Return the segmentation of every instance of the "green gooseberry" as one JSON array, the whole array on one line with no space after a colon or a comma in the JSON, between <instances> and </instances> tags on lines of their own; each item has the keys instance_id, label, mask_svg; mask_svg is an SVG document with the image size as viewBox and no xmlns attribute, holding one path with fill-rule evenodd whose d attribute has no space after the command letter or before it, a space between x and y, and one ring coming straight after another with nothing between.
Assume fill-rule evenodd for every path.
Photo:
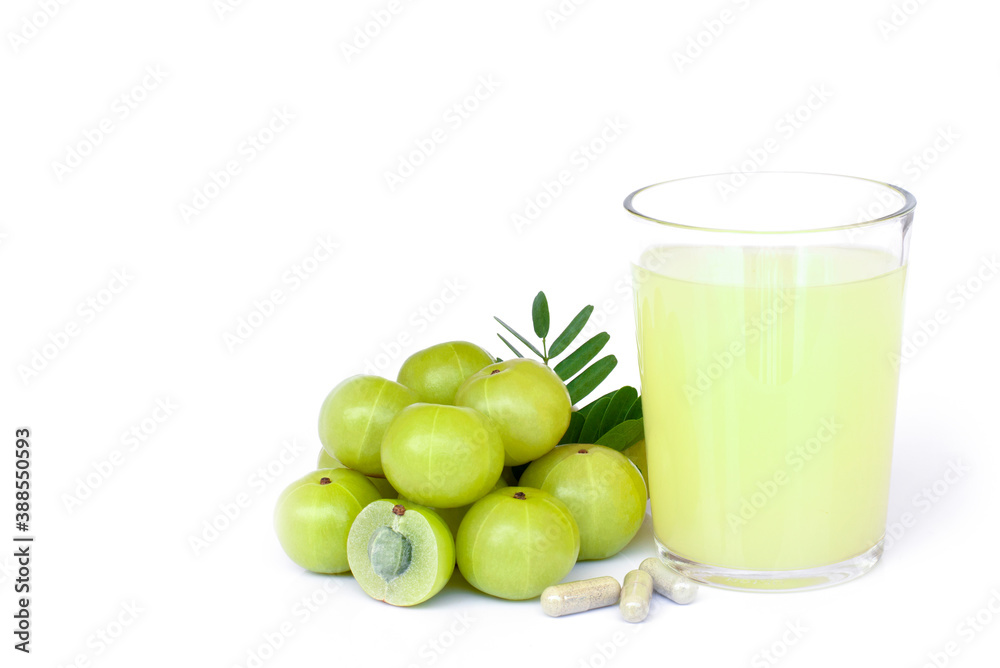
<instances>
[{"instance_id":1,"label":"green gooseberry","mask_svg":"<svg viewBox=\"0 0 1000 668\"><path fill-rule=\"evenodd\" d=\"M397 382L413 390L421 402L439 404L453 404L456 392L469 376L495 361L489 353L474 344L463 341L455 341L432 346L415 353L405 360L398 374Z\"/></svg>"},{"instance_id":2,"label":"green gooseberry","mask_svg":"<svg viewBox=\"0 0 1000 668\"><path fill-rule=\"evenodd\" d=\"M380 447L384 432L395 415L403 408L417 401L417 396L409 389L397 383L377 376L357 375L343 381L328 394L321 408L319 422L320 439L326 451L349 468L370 476L384 477L380 456Z\"/></svg>"},{"instance_id":3,"label":"green gooseberry","mask_svg":"<svg viewBox=\"0 0 1000 668\"><path fill-rule=\"evenodd\" d=\"M459 389L455 397L456 405L477 409L491 419L501 435L505 451L505 466L513 466L523 464L538 458L549 451L559 442L569 425L572 408L568 391L560 378L549 367L533 360L518 358L490 365L472 375Z\"/></svg>"},{"instance_id":4,"label":"green gooseberry","mask_svg":"<svg viewBox=\"0 0 1000 668\"><path fill-rule=\"evenodd\" d=\"M352 523L364 507L382 497L374 486L363 474L344 468L327 468L311 472L292 483L282 492L276 504L273 521L278 540L286 554L299 566L316 573L340 573L349 570L346 548L348 535Z\"/></svg>"},{"instance_id":5,"label":"green gooseberry","mask_svg":"<svg viewBox=\"0 0 1000 668\"><path fill-rule=\"evenodd\" d=\"M432 597L442 589L453 574L455 563L454 541L451 532L441 517L432 510L406 500L396 499L374 501L360 513L351 528L347 543L347 554L352 574L365 592L374 599L398 606L416 605Z\"/></svg>"},{"instance_id":6,"label":"green gooseberry","mask_svg":"<svg viewBox=\"0 0 1000 668\"><path fill-rule=\"evenodd\" d=\"M503 466L503 447L499 434L487 418L474 410L460 407L418 403L402 409L386 429L381 448L381 459L388 480L403 497L434 508L452 508L470 504L490 491L500 477Z\"/></svg>"},{"instance_id":7,"label":"green gooseberry","mask_svg":"<svg viewBox=\"0 0 1000 668\"><path fill-rule=\"evenodd\" d=\"M462 574L471 585L483 592L503 599L520 600L538 597L545 588L558 582L568 575L576 562L580 547L580 535L576 522L566 505L547 492L529 487L507 487L490 493L475 503L462 520L456 540L457 563Z\"/></svg>"},{"instance_id":8,"label":"green gooseberry","mask_svg":"<svg viewBox=\"0 0 1000 668\"><path fill-rule=\"evenodd\" d=\"M396 490L389 484L388 480L382 477L366 476L369 481L376 487L383 498L395 498L399 496ZM330 468L347 468L341 462L321 448L318 455L317 468L321 469Z\"/></svg>"},{"instance_id":9,"label":"green gooseberry","mask_svg":"<svg viewBox=\"0 0 1000 668\"><path fill-rule=\"evenodd\" d=\"M531 463L521 476L520 485L540 488L552 494L568 507L577 523L580 533L580 560L602 559L616 554L628 544L638 531L645 515L647 494L644 481L637 467L623 454L605 446L572 444L559 446L541 458Z\"/></svg>"}]
</instances>

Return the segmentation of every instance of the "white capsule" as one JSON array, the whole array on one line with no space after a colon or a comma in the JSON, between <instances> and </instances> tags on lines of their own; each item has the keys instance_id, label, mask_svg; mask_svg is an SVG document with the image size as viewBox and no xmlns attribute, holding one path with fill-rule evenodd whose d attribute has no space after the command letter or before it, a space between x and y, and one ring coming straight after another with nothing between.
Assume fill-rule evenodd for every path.
<instances>
[{"instance_id":1,"label":"white capsule","mask_svg":"<svg viewBox=\"0 0 1000 668\"><path fill-rule=\"evenodd\" d=\"M615 578L608 576L604 576L595 578L550 586L541 593L541 603L543 611L550 616L556 617L585 611L601 607L612 605L618 601L621 591L621 587Z\"/></svg>"},{"instance_id":2,"label":"white capsule","mask_svg":"<svg viewBox=\"0 0 1000 668\"><path fill-rule=\"evenodd\" d=\"M688 604L695 599L698 589L698 585L675 571L669 568L658 558L647 558L641 563L640 568L651 576L654 589L660 594L679 604Z\"/></svg>"},{"instance_id":3,"label":"white capsule","mask_svg":"<svg viewBox=\"0 0 1000 668\"><path fill-rule=\"evenodd\" d=\"M619 607L623 617L627 622L635 623L643 621L648 614L653 588L653 579L648 573L642 570L634 570L626 574L622 588Z\"/></svg>"}]
</instances>

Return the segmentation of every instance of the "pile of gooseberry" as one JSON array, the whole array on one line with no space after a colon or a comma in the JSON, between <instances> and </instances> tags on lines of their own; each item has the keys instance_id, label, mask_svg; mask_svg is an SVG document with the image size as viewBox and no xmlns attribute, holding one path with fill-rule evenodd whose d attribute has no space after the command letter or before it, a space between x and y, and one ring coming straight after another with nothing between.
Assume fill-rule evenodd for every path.
<instances>
[{"instance_id":1,"label":"pile of gooseberry","mask_svg":"<svg viewBox=\"0 0 1000 668\"><path fill-rule=\"evenodd\" d=\"M394 605L413 606L437 594L452 577L456 564L463 577L479 591L512 601L538 597L545 588L564 580L578 560L604 559L618 553L636 535L645 514L647 493L643 475L630 459L612 448L589 444L558 444L568 429L573 409L567 388L559 376L543 363L521 357L501 362L471 342L449 342L418 351L405 361L395 381L368 375L353 376L338 384L323 401L319 419L321 450L317 469L291 484L279 497L273 520L281 547L298 566L319 573L351 572L368 596Z\"/></svg>"}]
</instances>

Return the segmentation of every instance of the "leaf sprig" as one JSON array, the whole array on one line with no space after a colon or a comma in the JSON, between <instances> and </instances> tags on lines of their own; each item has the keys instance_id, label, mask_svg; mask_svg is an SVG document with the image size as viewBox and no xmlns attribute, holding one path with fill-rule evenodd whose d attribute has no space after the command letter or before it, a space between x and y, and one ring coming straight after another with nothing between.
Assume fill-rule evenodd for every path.
<instances>
[{"instance_id":1,"label":"leaf sprig","mask_svg":"<svg viewBox=\"0 0 1000 668\"><path fill-rule=\"evenodd\" d=\"M559 443L593 443L622 451L644 438L644 430L641 398L637 390L629 385L602 396L573 413L570 424Z\"/></svg>"},{"instance_id":2,"label":"leaf sprig","mask_svg":"<svg viewBox=\"0 0 1000 668\"><path fill-rule=\"evenodd\" d=\"M571 400L574 405L587 396L603 382L618 364L615 355L607 355L591 364L611 338L605 331L592 337L566 356L553 367L553 371L566 383ZM558 336L548 345L550 318L548 303L544 292L540 291L532 302L532 322L534 334L541 340L541 349L496 316L498 323L546 365L564 352L583 330L594 309L592 305L585 306ZM507 338L498 333L498 337L519 358L525 357ZM570 430L574 427L571 420Z\"/></svg>"}]
</instances>

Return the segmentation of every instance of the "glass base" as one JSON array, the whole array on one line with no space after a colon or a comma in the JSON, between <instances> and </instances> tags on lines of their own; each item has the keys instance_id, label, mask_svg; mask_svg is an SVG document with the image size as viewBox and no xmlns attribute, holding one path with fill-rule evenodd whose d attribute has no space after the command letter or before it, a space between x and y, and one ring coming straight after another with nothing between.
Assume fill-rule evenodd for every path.
<instances>
[{"instance_id":1,"label":"glass base","mask_svg":"<svg viewBox=\"0 0 1000 668\"><path fill-rule=\"evenodd\" d=\"M719 588L742 591L783 592L812 590L844 583L866 574L877 564L883 552L883 539L880 539L874 546L862 554L838 563L807 569L783 571L760 571L733 569L691 561L672 552L658 540L655 541L660 558L668 566L696 582Z\"/></svg>"}]
</instances>

